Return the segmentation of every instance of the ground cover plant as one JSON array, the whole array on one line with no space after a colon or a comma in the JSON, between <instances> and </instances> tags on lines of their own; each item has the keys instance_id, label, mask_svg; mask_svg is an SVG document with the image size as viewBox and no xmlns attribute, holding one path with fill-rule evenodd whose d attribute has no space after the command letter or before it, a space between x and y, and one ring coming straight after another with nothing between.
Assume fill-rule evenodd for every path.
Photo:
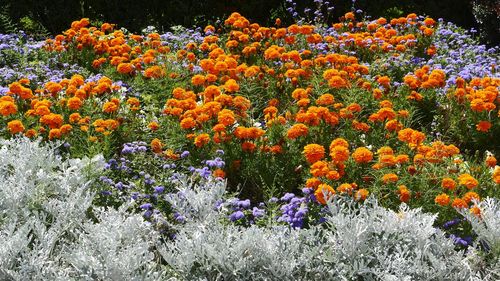
<instances>
[{"instance_id":1,"label":"ground cover plant","mask_svg":"<svg viewBox=\"0 0 500 281\"><path fill-rule=\"evenodd\" d=\"M0 201L1 273L8 279L79 279L282 280L286 278L301 280L413 280L494 280L499 277L499 202L500 168L495 157L500 153L499 49L480 46L471 34L450 23L412 14L405 17L369 19L362 11L348 12L332 26L323 25L321 10L308 22L306 18L286 27L277 18L273 27L260 26L235 12L223 22L195 30L179 27L161 35L151 26L138 35L110 23L94 25L86 18L73 22L69 29L40 43L19 34L0 35L1 88L0 107L1 162Z\"/></svg>"}]
</instances>

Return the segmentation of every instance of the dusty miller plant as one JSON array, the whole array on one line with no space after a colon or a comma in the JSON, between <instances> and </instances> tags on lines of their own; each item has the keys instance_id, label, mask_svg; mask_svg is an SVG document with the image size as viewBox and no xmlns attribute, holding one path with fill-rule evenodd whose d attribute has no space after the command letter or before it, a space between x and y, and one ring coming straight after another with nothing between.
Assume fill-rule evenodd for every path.
<instances>
[{"instance_id":1,"label":"dusty miller plant","mask_svg":"<svg viewBox=\"0 0 500 281\"><path fill-rule=\"evenodd\" d=\"M157 235L150 226L145 223L141 216L129 214L124 206L118 210L108 210L91 208L94 195L88 188L92 175L99 172L102 165L102 158L64 160L57 155L57 144L41 146L40 141L31 141L27 139L15 139L13 140L0 140L0 280L135 280L156 279L161 275L153 256L149 249L156 240Z\"/></svg>"},{"instance_id":2,"label":"dusty miller plant","mask_svg":"<svg viewBox=\"0 0 500 281\"><path fill-rule=\"evenodd\" d=\"M325 280L466 280L471 277L471 272L463 253L455 251L453 243L440 231L432 226L436 216L423 213L420 209L410 209L404 204L398 213L388 210L377 205L375 199L370 199L364 204L360 205L351 199L339 198L329 204L330 213L327 217L327 223L307 230L294 229L284 226L273 225L263 228L253 226L245 228L228 224L214 206L224 193L224 182L208 182L203 185L181 190L178 194L166 198L178 212L186 216L186 223L177 227L178 232L173 242L160 246L160 252L165 260L177 273L180 279L191 280Z\"/></svg>"},{"instance_id":3,"label":"dusty miller plant","mask_svg":"<svg viewBox=\"0 0 500 281\"><path fill-rule=\"evenodd\" d=\"M469 255L470 262L474 268L477 280L500 280L500 203L498 199L494 198L485 198L480 202L476 202L476 206L481 210L479 218L465 209L459 212L470 222L475 233L477 235L475 247L471 248L471 251Z\"/></svg>"}]
</instances>

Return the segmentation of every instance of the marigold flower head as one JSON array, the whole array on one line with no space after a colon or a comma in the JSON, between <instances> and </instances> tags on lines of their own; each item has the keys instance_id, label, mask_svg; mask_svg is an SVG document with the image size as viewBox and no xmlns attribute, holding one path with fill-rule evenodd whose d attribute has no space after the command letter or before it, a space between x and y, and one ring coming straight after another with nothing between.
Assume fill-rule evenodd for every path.
<instances>
[{"instance_id":1,"label":"marigold flower head","mask_svg":"<svg viewBox=\"0 0 500 281\"><path fill-rule=\"evenodd\" d=\"M225 178L226 174L225 174L224 170L220 169L217 169L213 171L213 177L216 178Z\"/></svg>"},{"instance_id":2,"label":"marigold flower head","mask_svg":"<svg viewBox=\"0 0 500 281\"><path fill-rule=\"evenodd\" d=\"M373 160L373 154L370 150L365 147L359 147L353 152L352 156L354 160L358 163L367 163Z\"/></svg>"},{"instance_id":3,"label":"marigold flower head","mask_svg":"<svg viewBox=\"0 0 500 281\"><path fill-rule=\"evenodd\" d=\"M234 124L236 121L234 114L234 112L228 109L222 109L218 114L218 122L226 126L230 126Z\"/></svg>"},{"instance_id":4,"label":"marigold flower head","mask_svg":"<svg viewBox=\"0 0 500 281\"><path fill-rule=\"evenodd\" d=\"M57 128L54 128L49 131L49 139L51 140L55 138L60 138L62 134L61 130Z\"/></svg>"},{"instance_id":5,"label":"marigold flower head","mask_svg":"<svg viewBox=\"0 0 500 281\"><path fill-rule=\"evenodd\" d=\"M339 146L334 146L333 149L330 149L330 155L333 161L338 163L347 161L349 157L349 150L347 147L338 145Z\"/></svg>"},{"instance_id":6,"label":"marigold flower head","mask_svg":"<svg viewBox=\"0 0 500 281\"><path fill-rule=\"evenodd\" d=\"M118 110L118 106L115 102L109 101L110 102L106 102L103 106L102 111L106 113L112 113L117 111Z\"/></svg>"},{"instance_id":7,"label":"marigold flower head","mask_svg":"<svg viewBox=\"0 0 500 281\"><path fill-rule=\"evenodd\" d=\"M241 144L242 150L247 152L251 152L255 151L256 147L256 146L257 145L252 142L246 141Z\"/></svg>"},{"instance_id":8,"label":"marigold flower head","mask_svg":"<svg viewBox=\"0 0 500 281\"><path fill-rule=\"evenodd\" d=\"M398 177L397 175L393 173L388 173L390 174L386 174L382 177L382 181L384 182L384 184L390 183L394 183L397 182L399 178Z\"/></svg>"},{"instance_id":9,"label":"marigold flower head","mask_svg":"<svg viewBox=\"0 0 500 281\"><path fill-rule=\"evenodd\" d=\"M493 181L497 184L500 184L500 166L495 166L494 171L493 169L492 177Z\"/></svg>"},{"instance_id":10,"label":"marigold flower head","mask_svg":"<svg viewBox=\"0 0 500 281\"><path fill-rule=\"evenodd\" d=\"M22 132L26 129L25 128L20 120L15 120L8 122L7 125L9 132L14 135L15 134Z\"/></svg>"},{"instance_id":11,"label":"marigold flower head","mask_svg":"<svg viewBox=\"0 0 500 281\"><path fill-rule=\"evenodd\" d=\"M489 121L480 121L476 126L476 130L482 132L488 132L492 125Z\"/></svg>"},{"instance_id":12,"label":"marigold flower head","mask_svg":"<svg viewBox=\"0 0 500 281\"><path fill-rule=\"evenodd\" d=\"M441 206L445 206L449 204L450 200L449 196L447 194L443 193L441 194L436 196L434 202L435 200L435 203Z\"/></svg>"},{"instance_id":13,"label":"marigold flower head","mask_svg":"<svg viewBox=\"0 0 500 281\"><path fill-rule=\"evenodd\" d=\"M309 144L304 147L303 153L309 163L314 163L324 158L325 152L325 148L322 146L318 144Z\"/></svg>"},{"instance_id":14,"label":"marigold flower head","mask_svg":"<svg viewBox=\"0 0 500 281\"><path fill-rule=\"evenodd\" d=\"M497 163L497 162L496 158L492 155L488 155L485 161L486 165L491 168L495 167Z\"/></svg>"},{"instance_id":15,"label":"marigold flower head","mask_svg":"<svg viewBox=\"0 0 500 281\"><path fill-rule=\"evenodd\" d=\"M194 128L196 125L196 121L191 117L185 117L187 118L183 118L180 123L181 128L186 129L186 130Z\"/></svg>"},{"instance_id":16,"label":"marigold flower head","mask_svg":"<svg viewBox=\"0 0 500 281\"><path fill-rule=\"evenodd\" d=\"M460 198L455 198L452 202L452 207L455 208L460 209L464 208L468 208L468 205L466 201Z\"/></svg>"},{"instance_id":17,"label":"marigold flower head","mask_svg":"<svg viewBox=\"0 0 500 281\"><path fill-rule=\"evenodd\" d=\"M83 103L81 99L77 97L72 97L67 100L67 106L72 110L77 110L81 107Z\"/></svg>"},{"instance_id":18,"label":"marigold flower head","mask_svg":"<svg viewBox=\"0 0 500 281\"><path fill-rule=\"evenodd\" d=\"M476 192L470 191L465 194L464 195L462 198L465 202L469 203L473 200L479 201L480 199L480 197Z\"/></svg>"},{"instance_id":19,"label":"marigold flower head","mask_svg":"<svg viewBox=\"0 0 500 281\"><path fill-rule=\"evenodd\" d=\"M194 143L196 146L197 147L202 147L204 145L208 144L210 141L210 136L208 134L204 133L195 137L194 142Z\"/></svg>"},{"instance_id":20,"label":"marigold flower head","mask_svg":"<svg viewBox=\"0 0 500 281\"><path fill-rule=\"evenodd\" d=\"M456 182L451 178L447 177L442 179L441 186L445 189L449 189L447 190L453 191L456 187Z\"/></svg>"},{"instance_id":21,"label":"marigold flower head","mask_svg":"<svg viewBox=\"0 0 500 281\"><path fill-rule=\"evenodd\" d=\"M237 82L233 79L230 79L226 81L224 85L224 89L228 92L232 93L238 91L240 87Z\"/></svg>"},{"instance_id":22,"label":"marigold flower head","mask_svg":"<svg viewBox=\"0 0 500 281\"><path fill-rule=\"evenodd\" d=\"M317 178L314 177L312 178L307 179L305 184L307 188L312 188L316 189L322 182Z\"/></svg>"},{"instance_id":23,"label":"marigold flower head","mask_svg":"<svg viewBox=\"0 0 500 281\"><path fill-rule=\"evenodd\" d=\"M331 149L336 146L342 146L348 148L349 148L349 144L345 139L341 138L336 138L338 139L333 140L330 145L330 149Z\"/></svg>"},{"instance_id":24,"label":"marigold flower head","mask_svg":"<svg viewBox=\"0 0 500 281\"><path fill-rule=\"evenodd\" d=\"M354 186L348 183L342 183L337 189L338 192L341 193L347 193L351 194L352 192L355 188Z\"/></svg>"},{"instance_id":25,"label":"marigold flower head","mask_svg":"<svg viewBox=\"0 0 500 281\"><path fill-rule=\"evenodd\" d=\"M17 113L17 107L15 103L11 101L4 100L0 100L0 114L3 116L9 116L9 115Z\"/></svg>"},{"instance_id":26,"label":"marigold flower head","mask_svg":"<svg viewBox=\"0 0 500 281\"><path fill-rule=\"evenodd\" d=\"M334 188L327 184L320 184L316 190L314 194L318 202L324 205L325 205L330 198L334 195L335 195L335 191Z\"/></svg>"},{"instance_id":27,"label":"marigold flower head","mask_svg":"<svg viewBox=\"0 0 500 281\"><path fill-rule=\"evenodd\" d=\"M160 126L159 125L156 121L153 121L148 124L148 128L153 131L154 131L158 130Z\"/></svg>"},{"instance_id":28,"label":"marigold flower head","mask_svg":"<svg viewBox=\"0 0 500 281\"><path fill-rule=\"evenodd\" d=\"M408 202L411 196L411 193L409 189L404 185L400 185L399 187L398 185L398 190L399 198L401 202Z\"/></svg>"},{"instance_id":29,"label":"marigold flower head","mask_svg":"<svg viewBox=\"0 0 500 281\"><path fill-rule=\"evenodd\" d=\"M478 181L473 177L469 174L461 174L458 178L459 184L462 185L466 186L469 189L471 189L477 186L478 185Z\"/></svg>"},{"instance_id":30,"label":"marigold flower head","mask_svg":"<svg viewBox=\"0 0 500 281\"><path fill-rule=\"evenodd\" d=\"M161 141L159 139L155 138L151 141L151 150L156 153L158 153L162 152L162 149L163 145Z\"/></svg>"},{"instance_id":31,"label":"marigold flower head","mask_svg":"<svg viewBox=\"0 0 500 281\"><path fill-rule=\"evenodd\" d=\"M117 67L117 71L122 74L132 74L135 69L135 67L130 63L119 63Z\"/></svg>"},{"instance_id":32,"label":"marigold flower head","mask_svg":"<svg viewBox=\"0 0 500 281\"><path fill-rule=\"evenodd\" d=\"M301 123L296 123L298 124L294 124L287 132L287 137L290 139L295 139L301 136L305 136L307 135L309 131L307 126L306 125Z\"/></svg>"},{"instance_id":33,"label":"marigold flower head","mask_svg":"<svg viewBox=\"0 0 500 281\"><path fill-rule=\"evenodd\" d=\"M363 201L368 197L369 193L370 192L366 189L360 189L356 191L355 196L354 195L355 200L362 201Z\"/></svg>"}]
</instances>

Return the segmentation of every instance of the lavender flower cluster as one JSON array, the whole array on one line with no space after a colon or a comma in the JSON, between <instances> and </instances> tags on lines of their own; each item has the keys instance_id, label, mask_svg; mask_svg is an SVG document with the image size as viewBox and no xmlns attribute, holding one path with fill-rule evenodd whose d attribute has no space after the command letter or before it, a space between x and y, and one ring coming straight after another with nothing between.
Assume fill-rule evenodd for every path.
<instances>
[{"instance_id":1,"label":"lavender flower cluster","mask_svg":"<svg viewBox=\"0 0 500 281\"><path fill-rule=\"evenodd\" d=\"M32 85L40 86L49 81L59 81L74 74L78 74L86 75L87 73L83 68L75 64L62 63L59 54L45 52L42 47L44 42L35 41L21 32L17 34L0 34L0 85L7 85L17 80L24 78L28 78ZM8 88L4 86L0 88L0 95L6 93Z\"/></svg>"},{"instance_id":2,"label":"lavender flower cluster","mask_svg":"<svg viewBox=\"0 0 500 281\"><path fill-rule=\"evenodd\" d=\"M455 25L451 23L445 23L441 18L436 33L434 44L437 49L437 54L427 61L422 61L421 66L426 64L434 68L443 69L447 76L447 87L454 85L456 78L459 77L469 80L475 77L500 77L500 66L499 61L500 51L499 47L488 48L484 45L478 44L476 40L473 38L474 30L468 31L461 30Z\"/></svg>"}]
</instances>

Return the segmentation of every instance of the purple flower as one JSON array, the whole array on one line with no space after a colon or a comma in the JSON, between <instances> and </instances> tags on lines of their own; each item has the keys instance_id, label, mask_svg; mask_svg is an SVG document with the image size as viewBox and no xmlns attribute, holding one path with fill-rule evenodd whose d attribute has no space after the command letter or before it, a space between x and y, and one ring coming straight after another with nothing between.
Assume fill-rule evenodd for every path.
<instances>
[{"instance_id":1,"label":"purple flower","mask_svg":"<svg viewBox=\"0 0 500 281\"><path fill-rule=\"evenodd\" d=\"M177 212L176 211L173 215L174 219L179 222L182 223L186 222L185 221L185 217L179 213Z\"/></svg>"},{"instance_id":2,"label":"purple flower","mask_svg":"<svg viewBox=\"0 0 500 281\"><path fill-rule=\"evenodd\" d=\"M154 192L157 193L163 193L165 188L163 187L165 186L155 186L154 188Z\"/></svg>"},{"instance_id":3,"label":"purple flower","mask_svg":"<svg viewBox=\"0 0 500 281\"><path fill-rule=\"evenodd\" d=\"M242 219L244 217L244 213L240 211L235 211L237 212L232 213L229 217L230 220L234 222L235 221Z\"/></svg>"},{"instance_id":4,"label":"purple flower","mask_svg":"<svg viewBox=\"0 0 500 281\"><path fill-rule=\"evenodd\" d=\"M183 151L180 156L181 158L185 158L189 156L190 154L190 152L188 151Z\"/></svg>"},{"instance_id":5,"label":"purple flower","mask_svg":"<svg viewBox=\"0 0 500 281\"><path fill-rule=\"evenodd\" d=\"M139 207L142 209L150 209L152 208L152 204L150 203L147 203L143 204Z\"/></svg>"},{"instance_id":6,"label":"purple flower","mask_svg":"<svg viewBox=\"0 0 500 281\"><path fill-rule=\"evenodd\" d=\"M245 199L247 200L242 200L238 202L237 203L237 204L240 208L247 209L249 208L251 203L249 199Z\"/></svg>"},{"instance_id":7,"label":"purple flower","mask_svg":"<svg viewBox=\"0 0 500 281\"><path fill-rule=\"evenodd\" d=\"M284 201L288 201L296 196L294 195L296 194L291 193L287 193L279 200Z\"/></svg>"},{"instance_id":8,"label":"purple flower","mask_svg":"<svg viewBox=\"0 0 500 281\"><path fill-rule=\"evenodd\" d=\"M254 207L252 211L252 214L255 218L263 216L265 214L265 210L257 208L258 207Z\"/></svg>"}]
</instances>

